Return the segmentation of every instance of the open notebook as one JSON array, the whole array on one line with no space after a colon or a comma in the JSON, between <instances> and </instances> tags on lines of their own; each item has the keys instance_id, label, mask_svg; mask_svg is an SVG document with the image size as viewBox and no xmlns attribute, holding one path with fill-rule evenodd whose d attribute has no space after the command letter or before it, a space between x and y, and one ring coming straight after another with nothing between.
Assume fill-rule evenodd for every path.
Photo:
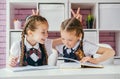
<instances>
[{"instance_id":1,"label":"open notebook","mask_svg":"<svg viewBox=\"0 0 120 79\"><path fill-rule=\"evenodd\" d=\"M50 66L46 65L42 66L33 66L27 65L29 66L17 67L6 68L6 70L16 72L25 71L38 70L44 70L53 69L57 69L59 67L55 66Z\"/></svg>"},{"instance_id":2,"label":"open notebook","mask_svg":"<svg viewBox=\"0 0 120 79\"><path fill-rule=\"evenodd\" d=\"M58 60L66 60L64 59L73 61L75 62L65 62L60 64L59 67L60 68L103 68L103 65L99 64L93 64L88 62L84 63L80 63L80 61L74 59L62 57L59 57Z\"/></svg>"}]
</instances>

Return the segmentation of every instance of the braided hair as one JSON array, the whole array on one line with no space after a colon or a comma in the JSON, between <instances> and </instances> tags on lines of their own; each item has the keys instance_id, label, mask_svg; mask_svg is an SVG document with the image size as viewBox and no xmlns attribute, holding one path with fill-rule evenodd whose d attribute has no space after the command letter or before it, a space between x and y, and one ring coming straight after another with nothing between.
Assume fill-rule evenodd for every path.
<instances>
[{"instance_id":1,"label":"braided hair","mask_svg":"<svg viewBox=\"0 0 120 79\"><path fill-rule=\"evenodd\" d=\"M61 30L68 31L66 32L71 32L76 31L76 36L80 36L78 35L82 34L82 39L81 37L80 45L76 52L75 53L77 57L78 60L81 60L85 55L84 56L83 45L84 33L82 25L79 20L73 17L74 18L70 18L62 22L61 26Z\"/></svg>"},{"instance_id":2,"label":"braided hair","mask_svg":"<svg viewBox=\"0 0 120 79\"><path fill-rule=\"evenodd\" d=\"M20 62L20 66L23 66L24 65L24 61L23 61L25 53L24 50L25 47L24 44L25 35L28 35L27 31L28 33L28 30L34 31L38 28L36 27L37 23L36 25L37 22L43 23L47 23L48 24L47 20L43 17L42 16L34 15L35 16L31 16L28 18L27 19L24 25L24 26L21 36L22 41L21 42L21 51ZM42 43L42 47L45 49L43 49L45 53L45 57L46 55L45 60L44 64L47 64L47 58L48 58L46 50L44 45Z\"/></svg>"}]
</instances>

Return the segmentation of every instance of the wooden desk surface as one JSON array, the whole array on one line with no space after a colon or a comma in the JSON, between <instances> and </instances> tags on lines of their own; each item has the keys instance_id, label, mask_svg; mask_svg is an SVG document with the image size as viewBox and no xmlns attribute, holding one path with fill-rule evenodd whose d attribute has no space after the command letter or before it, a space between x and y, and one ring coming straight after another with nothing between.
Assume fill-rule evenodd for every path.
<instances>
[{"instance_id":1,"label":"wooden desk surface","mask_svg":"<svg viewBox=\"0 0 120 79\"><path fill-rule=\"evenodd\" d=\"M29 71L13 72L9 71L4 68L5 69L0 69L0 79L120 79L120 65L108 65L104 66L104 68L88 68L72 69L58 69L42 70Z\"/></svg>"}]
</instances>

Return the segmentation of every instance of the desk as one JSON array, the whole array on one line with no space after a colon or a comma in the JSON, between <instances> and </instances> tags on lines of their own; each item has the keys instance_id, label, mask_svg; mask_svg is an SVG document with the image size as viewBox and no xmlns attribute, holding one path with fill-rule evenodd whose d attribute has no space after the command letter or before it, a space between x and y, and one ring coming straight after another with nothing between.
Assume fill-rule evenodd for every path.
<instances>
[{"instance_id":1,"label":"desk","mask_svg":"<svg viewBox=\"0 0 120 79\"><path fill-rule=\"evenodd\" d=\"M111 65L107 66L107 65L103 67L105 68L88 68L72 69L58 69L42 70L28 71L16 72L12 72L5 69L0 69L0 79L120 79L120 65Z\"/></svg>"}]
</instances>

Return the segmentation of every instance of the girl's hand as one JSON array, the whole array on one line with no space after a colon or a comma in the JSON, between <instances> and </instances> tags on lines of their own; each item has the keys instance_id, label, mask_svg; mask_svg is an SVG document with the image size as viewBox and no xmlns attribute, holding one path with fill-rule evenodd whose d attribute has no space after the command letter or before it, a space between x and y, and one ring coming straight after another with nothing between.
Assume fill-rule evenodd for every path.
<instances>
[{"instance_id":1,"label":"girl's hand","mask_svg":"<svg viewBox=\"0 0 120 79\"><path fill-rule=\"evenodd\" d=\"M95 64L97 64L98 63L95 58L92 58L89 56L85 57L83 57L80 62L82 63L89 62Z\"/></svg>"},{"instance_id":2,"label":"girl's hand","mask_svg":"<svg viewBox=\"0 0 120 79\"><path fill-rule=\"evenodd\" d=\"M12 56L9 61L9 66L14 67L17 65L18 57L14 57Z\"/></svg>"},{"instance_id":3,"label":"girl's hand","mask_svg":"<svg viewBox=\"0 0 120 79\"><path fill-rule=\"evenodd\" d=\"M32 10L32 15L39 15L39 13L38 8L35 12L35 10Z\"/></svg>"},{"instance_id":4,"label":"girl's hand","mask_svg":"<svg viewBox=\"0 0 120 79\"><path fill-rule=\"evenodd\" d=\"M77 20L78 19L82 24L82 15L80 13L80 7L78 8L76 14L71 8L71 11L74 18L75 16Z\"/></svg>"},{"instance_id":5,"label":"girl's hand","mask_svg":"<svg viewBox=\"0 0 120 79\"><path fill-rule=\"evenodd\" d=\"M32 14L31 15L26 17L26 20L30 19L28 18L35 15L39 15L39 11L37 9L36 12L33 8L32 10Z\"/></svg>"}]
</instances>

